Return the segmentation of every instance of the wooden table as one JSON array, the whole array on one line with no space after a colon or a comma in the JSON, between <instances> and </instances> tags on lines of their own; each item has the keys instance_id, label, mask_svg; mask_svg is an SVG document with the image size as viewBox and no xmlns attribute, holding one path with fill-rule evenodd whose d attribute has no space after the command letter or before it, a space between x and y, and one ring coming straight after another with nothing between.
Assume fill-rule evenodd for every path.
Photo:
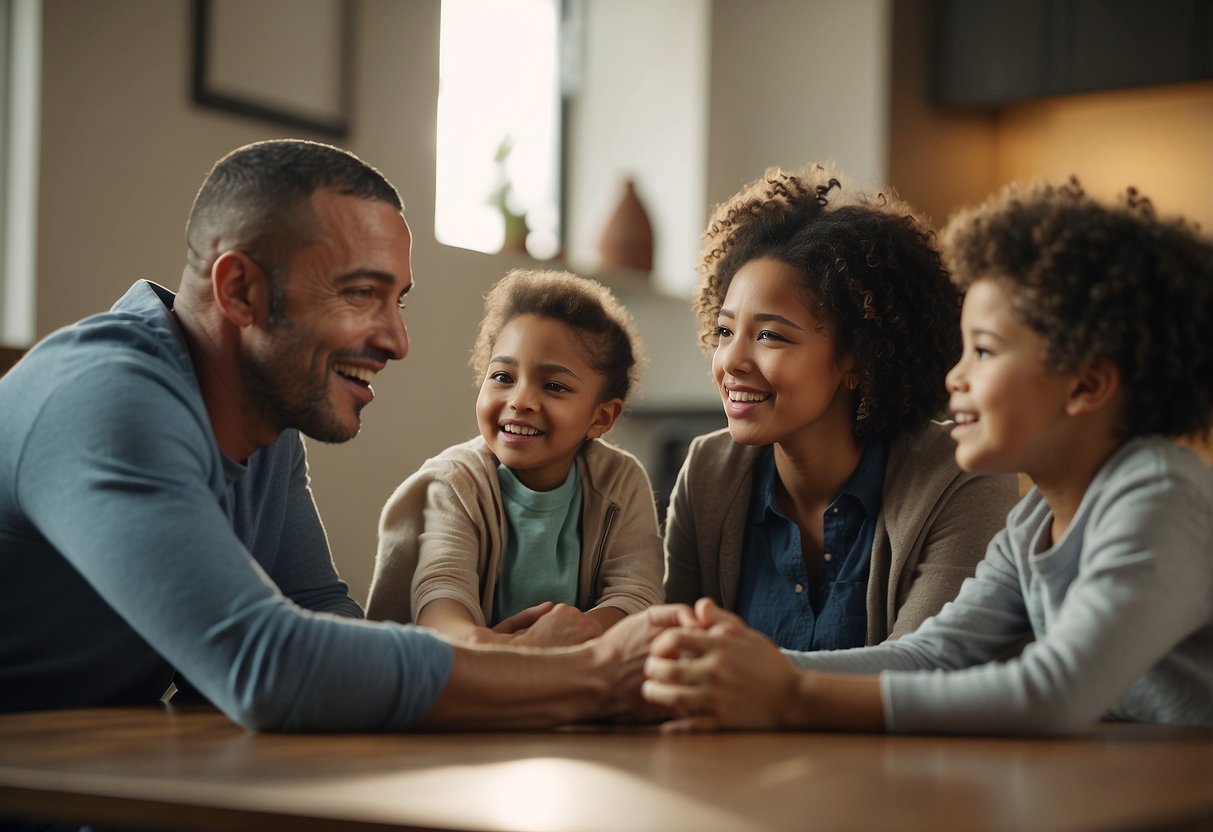
<instances>
[{"instance_id":1,"label":"wooden table","mask_svg":"<svg viewBox=\"0 0 1213 832\"><path fill-rule=\"evenodd\" d=\"M448 829L487 830L895 830L1056 830L1213 829L1213 730L1107 725L1082 738L1062 740L866 736L837 734L754 733L663 735L649 728L578 728L550 732L375 735L273 735L245 732L211 709L158 706L0 715L0 815L141 829L309 830Z\"/></svg>"}]
</instances>

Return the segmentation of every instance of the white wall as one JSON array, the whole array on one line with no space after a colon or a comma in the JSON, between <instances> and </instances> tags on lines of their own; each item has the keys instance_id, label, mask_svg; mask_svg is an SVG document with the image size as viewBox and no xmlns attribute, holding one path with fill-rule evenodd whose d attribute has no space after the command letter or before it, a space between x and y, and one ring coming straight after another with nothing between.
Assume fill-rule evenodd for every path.
<instances>
[{"instance_id":1,"label":"white wall","mask_svg":"<svg viewBox=\"0 0 1213 832\"><path fill-rule=\"evenodd\" d=\"M883 187L888 176L892 3L888 0L660 0L585 0L584 83L574 100L571 161L570 258L577 267L594 269L598 236L622 193L622 179L632 174L655 229L654 283L660 291L686 295L694 285L699 240L711 208L771 166L798 167L812 161L833 160L856 183Z\"/></svg>"},{"instance_id":2,"label":"white wall","mask_svg":"<svg viewBox=\"0 0 1213 832\"><path fill-rule=\"evenodd\" d=\"M884 186L888 174L889 46L891 39L891 0L763 0L759 3L713 0L707 194L712 205L726 200L745 183L757 179L770 164L792 169L813 161L832 160L857 185Z\"/></svg>"},{"instance_id":3,"label":"white wall","mask_svg":"<svg viewBox=\"0 0 1213 832\"><path fill-rule=\"evenodd\" d=\"M709 0L587 0L581 43L581 83L572 96L569 172L569 256L574 266L588 272L598 268L597 244L605 225L624 193L623 182L632 177L654 230L654 284L661 290L687 295L695 280L695 260L704 223L707 165L709 44L710 10Z\"/></svg>"}]
</instances>

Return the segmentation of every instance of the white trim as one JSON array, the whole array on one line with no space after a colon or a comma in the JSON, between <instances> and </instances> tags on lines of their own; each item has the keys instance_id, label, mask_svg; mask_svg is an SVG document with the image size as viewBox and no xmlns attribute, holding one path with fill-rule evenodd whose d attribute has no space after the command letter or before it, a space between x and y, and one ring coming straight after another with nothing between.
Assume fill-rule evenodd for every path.
<instances>
[{"instance_id":1,"label":"white trim","mask_svg":"<svg viewBox=\"0 0 1213 832\"><path fill-rule=\"evenodd\" d=\"M3 270L0 276L0 289L3 293L0 322L0 342L16 345L30 345L35 339L35 294L40 116L40 85L42 8L40 0L2 0L8 27L2 34L6 37L10 62L5 69L6 97L3 148L4 205L0 215L3 219Z\"/></svg>"}]
</instances>

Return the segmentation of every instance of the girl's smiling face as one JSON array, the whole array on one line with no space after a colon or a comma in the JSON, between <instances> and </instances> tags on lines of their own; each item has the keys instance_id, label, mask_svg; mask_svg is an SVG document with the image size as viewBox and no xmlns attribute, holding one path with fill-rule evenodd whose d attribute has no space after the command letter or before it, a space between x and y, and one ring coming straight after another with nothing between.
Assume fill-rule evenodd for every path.
<instances>
[{"instance_id":1,"label":"girl's smiling face","mask_svg":"<svg viewBox=\"0 0 1213 832\"><path fill-rule=\"evenodd\" d=\"M562 485L585 439L600 437L610 428L624 407L621 398L601 400L606 377L594 369L576 331L563 321L524 313L508 321L497 337L477 401L476 414L481 434L500 462L510 468L522 483L534 491L547 491Z\"/></svg>"},{"instance_id":2,"label":"girl's smiling face","mask_svg":"<svg viewBox=\"0 0 1213 832\"><path fill-rule=\"evenodd\" d=\"M745 263L733 276L719 312L712 369L735 442L752 445L786 442L807 432L838 431L849 437L852 431L851 393L843 381L855 365L852 356L838 356L833 322L823 319L809 298L799 271L780 260L764 256Z\"/></svg>"}]
</instances>

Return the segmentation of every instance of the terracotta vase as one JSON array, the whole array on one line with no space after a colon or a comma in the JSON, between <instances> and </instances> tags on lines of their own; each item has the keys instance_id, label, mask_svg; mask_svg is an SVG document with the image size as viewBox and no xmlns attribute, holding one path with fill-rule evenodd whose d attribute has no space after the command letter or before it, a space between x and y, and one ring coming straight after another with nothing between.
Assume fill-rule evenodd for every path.
<instances>
[{"instance_id":1,"label":"terracotta vase","mask_svg":"<svg viewBox=\"0 0 1213 832\"><path fill-rule=\"evenodd\" d=\"M651 224L647 213L637 194L634 180L628 178L626 182L622 199L607 223L599 242L598 249L603 267L619 267L651 271L653 256L653 238Z\"/></svg>"}]
</instances>

